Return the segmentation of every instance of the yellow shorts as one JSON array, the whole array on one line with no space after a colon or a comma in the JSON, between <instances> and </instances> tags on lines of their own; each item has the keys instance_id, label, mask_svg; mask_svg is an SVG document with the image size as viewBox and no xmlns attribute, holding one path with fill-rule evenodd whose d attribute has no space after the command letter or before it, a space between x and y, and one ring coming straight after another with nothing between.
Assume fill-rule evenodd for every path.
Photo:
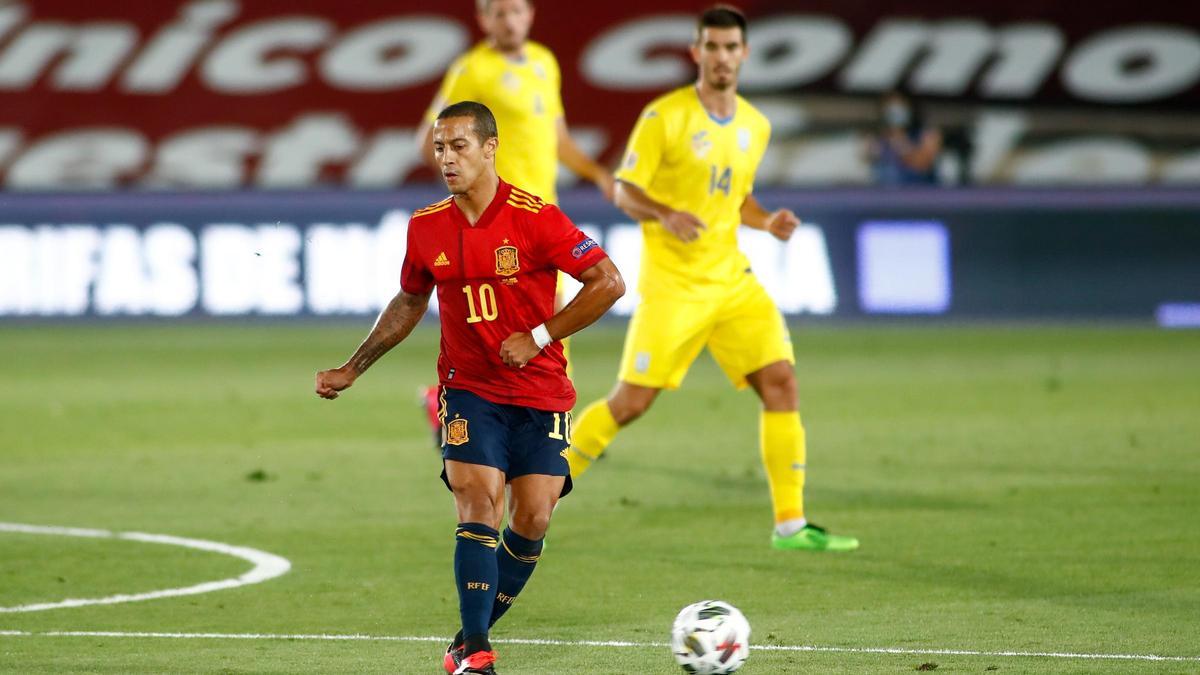
<instances>
[{"instance_id":1,"label":"yellow shorts","mask_svg":"<svg viewBox=\"0 0 1200 675\"><path fill-rule=\"evenodd\" d=\"M766 291L752 274L747 275L723 297L698 300L649 295L642 298L635 311L627 332L619 379L637 385L661 389L678 389L691 365L706 345L717 363L737 389L747 387L745 376L778 361L795 362L790 335L783 317Z\"/></svg>"}]
</instances>

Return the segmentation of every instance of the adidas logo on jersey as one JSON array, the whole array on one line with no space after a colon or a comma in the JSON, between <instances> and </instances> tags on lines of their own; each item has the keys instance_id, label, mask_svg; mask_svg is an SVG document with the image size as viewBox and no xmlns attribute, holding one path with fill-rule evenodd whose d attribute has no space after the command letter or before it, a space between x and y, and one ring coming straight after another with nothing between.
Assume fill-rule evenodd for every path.
<instances>
[{"instance_id":1,"label":"adidas logo on jersey","mask_svg":"<svg viewBox=\"0 0 1200 675\"><path fill-rule=\"evenodd\" d=\"M449 266L450 262L444 251L440 252L436 259L435 258L434 266Z\"/></svg>"}]
</instances>

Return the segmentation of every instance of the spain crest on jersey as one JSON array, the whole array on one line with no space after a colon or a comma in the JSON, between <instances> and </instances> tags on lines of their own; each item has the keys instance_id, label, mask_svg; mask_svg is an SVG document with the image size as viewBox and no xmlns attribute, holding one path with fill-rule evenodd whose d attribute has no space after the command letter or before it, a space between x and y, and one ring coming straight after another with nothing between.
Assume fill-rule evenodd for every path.
<instances>
[{"instance_id":1,"label":"spain crest on jersey","mask_svg":"<svg viewBox=\"0 0 1200 675\"><path fill-rule=\"evenodd\" d=\"M503 276L510 276L517 273L520 269L518 254L518 249L514 246L506 245L500 247L495 250L496 260L496 274Z\"/></svg>"},{"instance_id":2,"label":"spain crest on jersey","mask_svg":"<svg viewBox=\"0 0 1200 675\"><path fill-rule=\"evenodd\" d=\"M446 438L446 442L450 445L463 445L469 441L468 426L468 420L461 418L457 418L448 422L446 429L447 433Z\"/></svg>"}]
</instances>

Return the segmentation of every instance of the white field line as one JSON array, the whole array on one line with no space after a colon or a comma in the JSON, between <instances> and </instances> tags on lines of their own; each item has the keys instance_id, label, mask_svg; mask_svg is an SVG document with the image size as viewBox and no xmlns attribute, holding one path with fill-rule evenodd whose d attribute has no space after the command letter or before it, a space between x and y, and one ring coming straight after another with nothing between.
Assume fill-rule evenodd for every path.
<instances>
[{"instance_id":1,"label":"white field line","mask_svg":"<svg viewBox=\"0 0 1200 675\"><path fill-rule=\"evenodd\" d=\"M1179 662L1200 663L1200 656L1168 656L1148 654L1118 654L1058 652L994 651L932 648L844 647L802 645L751 645L752 650L767 651L906 655L972 656L989 657L1032 657L1070 659ZM417 642L445 643L449 638L438 636L384 636L357 634L291 634L143 632L89 631L56 631L34 632L14 630L0 630L0 637L84 637L240 640L345 641ZM493 644L584 647L631 648L668 648L668 643L653 642L528 639L492 639Z\"/></svg>"},{"instance_id":2,"label":"white field line","mask_svg":"<svg viewBox=\"0 0 1200 675\"><path fill-rule=\"evenodd\" d=\"M104 530L40 526L0 522L0 532L111 539L178 546L237 557L253 564L252 569L237 577L208 582L186 587L166 589L134 594L121 594L99 598L78 598L0 608L0 613L28 612L95 605L104 605L200 594L259 583L286 574L291 568L291 562L279 556L254 549L210 541L136 532L113 532Z\"/></svg>"}]
</instances>

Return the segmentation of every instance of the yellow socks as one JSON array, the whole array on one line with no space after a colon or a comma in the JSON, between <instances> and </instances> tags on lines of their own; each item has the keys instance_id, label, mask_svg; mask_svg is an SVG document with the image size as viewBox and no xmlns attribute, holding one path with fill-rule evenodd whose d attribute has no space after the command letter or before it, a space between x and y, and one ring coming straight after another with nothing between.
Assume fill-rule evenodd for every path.
<instances>
[{"instance_id":1,"label":"yellow socks","mask_svg":"<svg viewBox=\"0 0 1200 675\"><path fill-rule=\"evenodd\" d=\"M579 476L602 454L618 432L619 426L613 417L606 400L602 399L587 406L573 423L572 442L568 456L571 476L574 480Z\"/></svg>"},{"instance_id":2,"label":"yellow socks","mask_svg":"<svg viewBox=\"0 0 1200 675\"><path fill-rule=\"evenodd\" d=\"M789 521L804 521L803 499L806 454L805 433L798 412L778 412L762 411L761 416L760 443L763 463L766 471L773 503L775 522L779 524Z\"/></svg>"}]
</instances>

